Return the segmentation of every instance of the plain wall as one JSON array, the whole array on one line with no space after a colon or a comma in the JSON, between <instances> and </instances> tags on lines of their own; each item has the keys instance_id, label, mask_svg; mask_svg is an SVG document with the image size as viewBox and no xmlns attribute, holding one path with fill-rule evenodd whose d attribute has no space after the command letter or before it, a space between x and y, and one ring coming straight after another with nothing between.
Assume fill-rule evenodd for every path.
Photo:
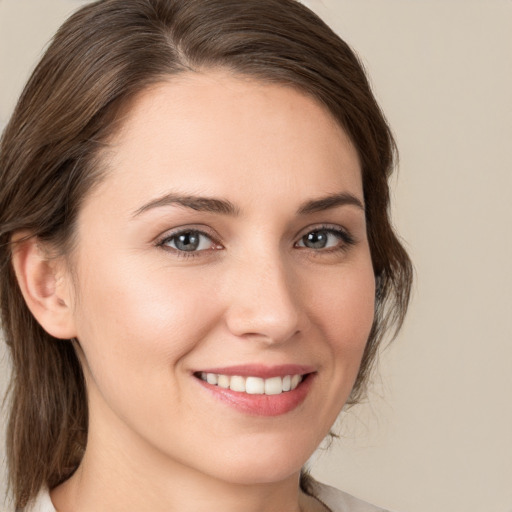
<instances>
[{"instance_id":1,"label":"plain wall","mask_svg":"<svg viewBox=\"0 0 512 512\"><path fill-rule=\"evenodd\" d=\"M413 300L407 322L398 339L382 354L380 369L368 402L345 413L339 431L341 436L328 451L315 455L312 473L320 479L380 505L401 512L512 512L512 199L512 0L309 0L309 4L358 52L370 75L377 96L395 132L401 155L399 175L394 181L394 220L414 261L417 275ZM68 13L84 2L68 0L0 0L0 125L6 122L23 84L49 38ZM4 389L7 372L6 359L0 353L0 380Z\"/></svg>"}]
</instances>

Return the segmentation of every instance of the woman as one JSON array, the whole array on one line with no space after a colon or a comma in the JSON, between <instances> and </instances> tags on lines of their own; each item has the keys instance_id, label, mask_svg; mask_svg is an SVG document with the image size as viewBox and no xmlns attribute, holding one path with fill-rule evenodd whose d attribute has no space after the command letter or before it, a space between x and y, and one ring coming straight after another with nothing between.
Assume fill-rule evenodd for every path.
<instances>
[{"instance_id":1,"label":"woman","mask_svg":"<svg viewBox=\"0 0 512 512\"><path fill-rule=\"evenodd\" d=\"M387 181L392 167L394 145L390 131L373 97L363 71L352 51L317 17L294 0L103 0L82 8L63 25L29 81L2 139L0 161L1 300L3 328L13 359L12 405L7 443L11 484L16 508L35 511L226 510L262 511L381 510L313 481L302 469L346 403L355 403L363 394L381 337L393 325L398 328L406 311L411 279L411 263L392 230L388 216L389 196Z\"/></svg>"}]
</instances>

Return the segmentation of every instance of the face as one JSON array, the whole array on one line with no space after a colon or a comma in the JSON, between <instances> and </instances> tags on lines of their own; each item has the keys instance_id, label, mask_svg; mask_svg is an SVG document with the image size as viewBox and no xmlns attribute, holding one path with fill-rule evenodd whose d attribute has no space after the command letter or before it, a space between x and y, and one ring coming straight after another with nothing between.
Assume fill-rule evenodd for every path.
<instances>
[{"instance_id":1,"label":"face","mask_svg":"<svg viewBox=\"0 0 512 512\"><path fill-rule=\"evenodd\" d=\"M172 470L187 470L231 482L256 483L276 481L296 474L332 426L352 388L373 320L375 287L366 231L360 165L354 146L325 109L310 98L288 87L265 84L219 72L186 74L148 90L136 100L103 160L107 176L85 201L77 222L78 245L74 257L74 325L81 348L90 404L90 445L118 446L128 461L154 460Z\"/></svg>"}]
</instances>

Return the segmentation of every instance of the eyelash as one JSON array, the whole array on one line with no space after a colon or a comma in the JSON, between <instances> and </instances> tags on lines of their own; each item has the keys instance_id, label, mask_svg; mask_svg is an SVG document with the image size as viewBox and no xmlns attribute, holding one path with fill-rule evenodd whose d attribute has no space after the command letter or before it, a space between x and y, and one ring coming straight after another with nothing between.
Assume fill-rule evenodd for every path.
<instances>
[{"instance_id":1,"label":"eyelash","mask_svg":"<svg viewBox=\"0 0 512 512\"><path fill-rule=\"evenodd\" d=\"M156 245L161 248L176 255L179 258L186 258L186 259L203 256L205 252L209 252L217 250L220 250L221 245L212 234L200 229L194 228L184 228L164 235L162 238L157 241ZM181 235L192 233L208 238L212 244L219 247L211 249L205 249L198 251L184 251L165 245L174 240Z\"/></svg>"},{"instance_id":2,"label":"eyelash","mask_svg":"<svg viewBox=\"0 0 512 512\"><path fill-rule=\"evenodd\" d=\"M166 234L156 242L156 246L173 253L180 258L194 258L204 256L205 253L222 249L222 247L219 241L214 238L211 234L200 229L190 228L185 228ZM310 229L295 242L294 247L302 250L308 249L317 255L321 254L327 254L346 251L357 242L349 232L339 227L335 227L328 225L320 225ZM181 250L165 245L182 235L192 233L208 238L212 244L218 246L214 248L190 251ZM298 246L297 244L303 241L308 234L322 232L336 236L341 242L341 244L328 248L313 249L305 246Z\"/></svg>"},{"instance_id":3,"label":"eyelash","mask_svg":"<svg viewBox=\"0 0 512 512\"><path fill-rule=\"evenodd\" d=\"M321 225L308 230L299 240L295 245L296 248L298 243L303 241L305 237L313 233L317 233L322 232L336 236L340 240L340 244L330 248L321 248L316 250L303 246L298 247L301 249L310 249L315 255L335 253L337 252L346 251L356 243L356 242L352 235L347 231L339 227L335 227L327 225Z\"/></svg>"}]
</instances>

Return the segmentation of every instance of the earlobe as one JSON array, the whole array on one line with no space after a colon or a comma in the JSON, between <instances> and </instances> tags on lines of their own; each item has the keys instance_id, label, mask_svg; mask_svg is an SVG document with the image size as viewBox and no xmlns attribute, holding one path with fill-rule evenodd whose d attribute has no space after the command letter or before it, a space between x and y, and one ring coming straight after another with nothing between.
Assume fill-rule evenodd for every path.
<instances>
[{"instance_id":1,"label":"earlobe","mask_svg":"<svg viewBox=\"0 0 512 512\"><path fill-rule=\"evenodd\" d=\"M16 277L23 296L28 307L40 325L53 337L64 339L70 339L76 336L72 310L69 278L63 258L50 258L39 240L35 236L30 237L26 234L19 234L13 238L13 246L12 261Z\"/></svg>"}]
</instances>

